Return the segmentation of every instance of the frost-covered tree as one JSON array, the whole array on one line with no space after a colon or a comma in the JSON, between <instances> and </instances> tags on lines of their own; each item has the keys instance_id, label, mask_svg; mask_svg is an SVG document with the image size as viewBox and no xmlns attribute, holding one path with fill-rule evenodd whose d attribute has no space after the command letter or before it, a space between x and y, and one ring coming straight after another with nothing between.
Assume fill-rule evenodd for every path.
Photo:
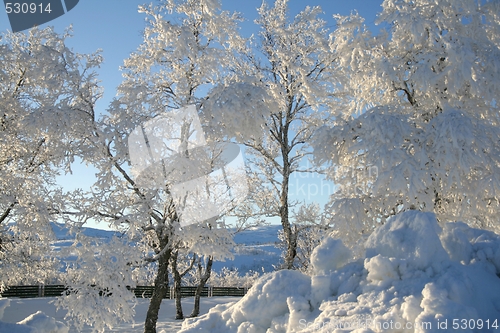
<instances>
[{"instance_id":1,"label":"frost-covered tree","mask_svg":"<svg viewBox=\"0 0 500 333\"><path fill-rule=\"evenodd\" d=\"M296 267L300 270L306 272L310 271L311 257L313 250L320 244L321 240L327 236L332 230L332 226L325 219L325 213L320 209L320 205L313 203L314 204L302 205L294 214L294 218L301 226L298 231L297 242L297 250Z\"/></svg>"},{"instance_id":2,"label":"frost-covered tree","mask_svg":"<svg viewBox=\"0 0 500 333\"><path fill-rule=\"evenodd\" d=\"M125 287L129 286L133 288L136 284L133 272L136 268L130 264L141 262L141 253L132 245L127 237L114 237L109 240L102 240L76 233L73 246L64 249L63 254L68 258L74 257L75 261L67 260L64 274L61 274L61 283L65 284L68 288L67 292L56 300L56 307L68 310L65 317L78 331L82 331L85 325L89 325L97 332L103 332L123 322L131 321L135 313L134 306L136 304L134 294Z\"/></svg>"},{"instance_id":3,"label":"frost-covered tree","mask_svg":"<svg viewBox=\"0 0 500 333\"><path fill-rule=\"evenodd\" d=\"M188 237L177 238L177 243L172 246L174 249L170 258L170 267L174 282L174 294L176 309L176 319L184 319L183 309L181 302L181 287L185 276L195 268L197 277L194 285L196 286L194 304L190 317L198 317L200 310L200 302L201 294L212 273L212 265L215 260L224 260L233 256L229 251L234 244L229 233L217 233L211 232L212 226L220 225L222 222L218 223L216 218L214 218L204 227L198 224L187 226L186 229L195 229L193 233ZM197 235L192 238L192 234Z\"/></svg>"},{"instance_id":4,"label":"frost-covered tree","mask_svg":"<svg viewBox=\"0 0 500 333\"><path fill-rule=\"evenodd\" d=\"M215 272L210 278L210 285L217 287L229 287L250 288L261 276L262 272L253 271L249 271L244 274L240 274L237 268L231 268L223 267L220 272Z\"/></svg>"},{"instance_id":5,"label":"frost-covered tree","mask_svg":"<svg viewBox=\"0 0 500 333\"><path fill-rule=\"evenodd\" d=\"M323 238L327 236L332 230L332 225L330 225L329 221L325 221L325 213L318 204L314 203L310 204L302 204L293 214L293 219L296 225L295 231L297 236L296 253L294 268L307 273L309 270L312 251L316 248ZM282 256L286 255L286 242L284 238L284 234L281 229L278 233L278 238L280 241L279 246L282 250Z\"/></svg>"},{"instance_id":6,"label":"frost-covered tree","mask_svg":"<svg viewBox=\"0 0 500 333\"><path fill-rule=\"evenodd\" d=\"M179 114L188 105L195 105L198 111L206 97L208 89L218 84L226 74L223 65L232 62L232 49L241 43L236 30L237 16L221 10L218 1L166 0L155 6L151 5L139 8L147 17L147 25L144 31L144 40L135 52L125 61L123 69L124 80L118 89L118 96L111 104L106 114L92 125L95 134L92 140L93 150L83 156L85 162L93 164L99 171L91 193L83 193L66 216L86 221L90 219L111 225L124 233L125 243L133 244L138 253L143 254L141 259L113 266L116 270L129 271L131 267L155 265L154 290L146 316L144 332L156 332L156 324L161 303L167 293L169 265L173 256L179 256L178 251L218 260L228 255L231 240L226 230L219 227L215 220L206 220L196 224L181 225L178 211L171 192L171 184L166 178L149 184L139 181L140 171L131 163L132 155L140 155L142 149L129 145L131 134L140 131L166 114ZM193 132L193 119L183 119L180 126L179 146L178 153L188 158L190 138ZM164 134L153 131L148 138L147 149L151 149L152 139L162 141L166 138L154 136ZM104 291L107 287L104 279L93 279L99 282L94 287ZM103 308L95 307L92 311L115 311L110 306ZM170 161L164 158L159 165L164 165ZM74 291L88 292L75 286ZM215 143L213 154L219 154ZM79 309L68 307L68 311L79 311ZM167 134L175 136L175 130ZM183 180L178 174L177 180Z\"/></svg>"},{"instance_id":7,"label":"frost-covered tree","mask_svg":"<svg viewBox=\"0 0 500 333\"><path fill-rule=\"evenodd\" d=\"M189 262L186 268L178 264L184 262L179 259L179 249L177 248L172 254L170 261L170 266L174 280L174 293L176 309L176 319L184 319L184 316L181 301L181 292L182 280L185 275L192 269L197 258L196 254L188 255L187 258Z\"/></svg>"},{"instance_id":8,"label":"frost-covered tree","mask_svg":"<svg viewBox=\"0 0 500 333\"><path fill-rule=\"evenodd\" d=\"M241 206L238 213L245 219L249 216L279 217L283 230L284 240L286 245L284 267L289 269L294 267L294 263L297 252L297 238L300 228L297 222L292 215L294 208L298 204L290 199L290 177L297 172L312 172L303 166L306 158L310 153L309 144L313 133L328 117L324 107L333 102L335 89L330 69L335 55L330 51L328 31L323 20L318 17L321 12L319 7L307 7L293 18L289 18L287 0L276 0L272 6L264 2L258 10L259 16L256 22L260 29L259 36L252 45L241 64L240 73L251 77L266 89L270 99L265 97L270 113L265 119L265 126L250 137L245 138L246 154L249 161L250 195L246 207Z\"/></svg>"},{"instance_id":9,"label":"frost-covered tree","mask_svg":"<svg viewBox=\"0 0 500 333\"><path fill-rule=\"evenodd\" d=\"M321 129L315 139L315 156L318 163L330 163L329 176L339 187L330 204L332 218L344 236L354 240L391 216L409 209L435 212L440 221L463 220L474 226L484 228L498 228L500 177L500 123L498 99L500 91L500 37L499 19L500 5L499 1L450 0L426 1L385 0L378 20L384 30L373 36L356 13L348 17L338 17L338 26L331 47L339 54L338 65L344 74L343 87L350 97L348 108L334 110L336 121L334 127Z\"/></svg>"},{"instance_id":10,"label":"frost-covered tree","mask_svg":"<svg viewBox=\"0 0 500 333\"><path fill-rule=\"evenodd\" d=\"M58 217L53 214L65 205L66 199L54 180L59 173L68 171L75 155L81 153L85 146L84 138L88 136L87 131L94 118L93 106L101 94L94 71L101 61L100 54L81 55L66 47L65 40L71 35L69 30L60 36L50 28L42 29L35 28L26 33L4 33L0 40L0 266L0 284L39 283L50 282L51 277L59 268L57 262L50 258L50 242L54 237L50 223Z\"/></svg>"}]
</instances>

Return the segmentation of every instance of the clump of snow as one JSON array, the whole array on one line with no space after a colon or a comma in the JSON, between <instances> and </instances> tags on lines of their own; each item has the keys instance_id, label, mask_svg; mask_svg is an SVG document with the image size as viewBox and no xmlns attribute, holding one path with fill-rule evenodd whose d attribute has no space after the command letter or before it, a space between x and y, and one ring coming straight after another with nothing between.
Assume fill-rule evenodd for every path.
<instances>
[{"instance_id":1,"label":"clump of snow","mask_svg":"<svg viewBox=\"0 0 500 333\"><path fill-rule=\"evenodd\" d=\"M462 223L447 223L441 228L433 214L411 211L394 217L374 232L365 243L366 257L348 263L348 251L339 240L325 239L314 252L312 277L296 271L280 271L263 276L252 288L246 296L236 303L216 307L204 316L184 322L182 332L261 332L265 333L292 332L418 332L455 331L474 332L478 331L500 332L500 278L496 275L500 270L500 236L490 232L471 228Z\"/></svg>"},{"instance_id":2,"label":"clump of snow","mask_svg":"<svg viewBox=\"0 0 500 333\"><path fill-rule=\"evenodd\" d=\"M499 236L492 232L470 228L465 223L459 222L454 223L448 223L444 226L441 238L443 245L449 254L452 260L468 265L472 263L481 262L485 264L489 269L494 270L496 274L500 274L500 245Z\"/></svg>"},{"instance_id":3,"label":"clump of snow","mask_svg":"<svg viewBox=\"0 0 500 333\"><path fill-rule=\"evenodd\" d=\"M327 237L312 251L311 258L312 270L314 274L324 274L328 272L333 271L341 267L348 262L353 255L351 250L344 245L341 240Z\"/></svg>"}]
</instances>

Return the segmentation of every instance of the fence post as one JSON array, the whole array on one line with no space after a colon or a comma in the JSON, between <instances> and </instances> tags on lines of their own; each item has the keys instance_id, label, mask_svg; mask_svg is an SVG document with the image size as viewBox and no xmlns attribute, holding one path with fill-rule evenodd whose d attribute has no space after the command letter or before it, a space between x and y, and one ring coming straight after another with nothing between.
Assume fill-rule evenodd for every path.
<instances>
[{"instance_id":1,"label":"fence post","mask_svg":"<svg viewBox=\"0 0 500 333\"><path fill-rule=\"evenodd\" d=\"M44 286L43 284L39 284L38 289L38 297L44 297Z\"/></svg>"}]
</instances>

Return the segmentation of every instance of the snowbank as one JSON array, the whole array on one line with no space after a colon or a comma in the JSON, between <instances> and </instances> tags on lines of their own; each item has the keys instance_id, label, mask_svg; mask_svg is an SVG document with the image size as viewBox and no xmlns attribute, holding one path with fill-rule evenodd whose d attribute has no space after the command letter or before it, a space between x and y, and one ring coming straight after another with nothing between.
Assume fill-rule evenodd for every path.
<instances>
[{"instance_id":1,"label":"snowbank","mask_svg":"<svg viewBox=\"0 0 500 333\"><path fill-rule=\"evenodd\" d=\"M265 275L258 280L255 284L248 292L246 296L239 301L235 303L222 304L210 310L208 314L200 319L187 319L186 322L188 326L195 320L196 332L211 332L265 332L265 329L272 326L277 326L281 327L287 322L280 319L289 313L289 303L297 301L307 301L305 297L311 294L311 281L309 277L297 271L283 271L285 270Z\"/></svg>"},{"instance_id":2,"label":"snowbank","mask_svg":"<svg viewBox=\"0 0 500 333\"><path fill-rule=\"evenodd\" d=\"M429 332L500 332L500 265L500 236L487 231L472 229L462 223L449 223L440 228L433 214L411 211L396 216L375 231L365 243L366 257L354 262L348 262L348 249L338 240L326 239L315 250L312 257L313 277L294 271L279 271L262 277L243 299L235 303L216 307L202 317L184 322L182 332L235 332L266 333L289 332Z\"/></svg>"}]
</instances>

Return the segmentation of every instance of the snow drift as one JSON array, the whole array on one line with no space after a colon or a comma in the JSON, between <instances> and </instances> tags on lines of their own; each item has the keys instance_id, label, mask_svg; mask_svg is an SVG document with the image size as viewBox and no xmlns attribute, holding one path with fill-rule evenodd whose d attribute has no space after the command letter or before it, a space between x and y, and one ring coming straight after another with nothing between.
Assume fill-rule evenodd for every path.
<instances>
[{"instance_id":1,"label":"snow drift","mask_svg":"<svg viewBox=\"0 0 500 333\"><path fill-rule=\"evenodd\" d=\"M359 332L477 332L500 332L500 237L491 232L471 228L460 222L447 223L441 227L432 213L409 211L394 217L384 225L375 230L365 243L366 253L365 258L349 262L349 250L338 240L327 238L315 250L312 257L313 270L311 277L296 271L280 271L263 276L252 288L247 295L238 302L218 306L202 317L185 321L181 332L251 332Z\"/></svg>"},{"instance_id":2,"label":"snow drift","mask_svg":"<svg viewBox=\"0 0 500 333\"><path fill-rule=\"evenodd\" d=\"M53 318L46 315L43 312L39 311L30 315L18 323L8 323L1 321L4 315L4 311L10 304L10 299L0 298L0 332L11 333L69 333L69 328L61 322L57 321Z\"/></svg>"}]
</instances>

